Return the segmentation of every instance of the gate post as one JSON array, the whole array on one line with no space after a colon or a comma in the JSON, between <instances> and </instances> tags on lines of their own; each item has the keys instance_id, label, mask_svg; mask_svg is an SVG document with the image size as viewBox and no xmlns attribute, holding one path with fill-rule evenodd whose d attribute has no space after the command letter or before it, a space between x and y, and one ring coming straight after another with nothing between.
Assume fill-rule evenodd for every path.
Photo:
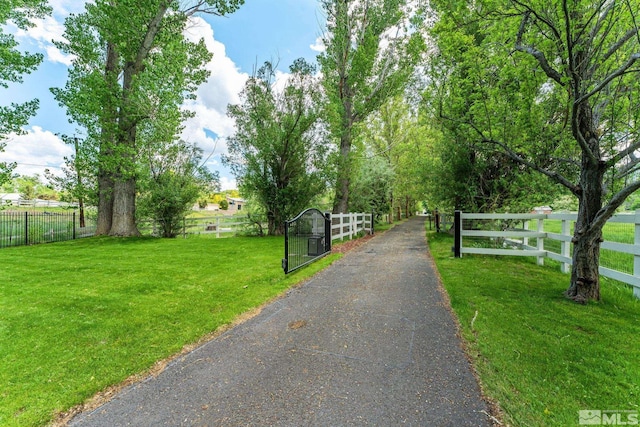
<instances>
[{"instance_id":1,"label":"gate post","mask_svg":"<svg viewBox=\"0 0 640 427\"><path fill-rule=\"evenodd\" d=\"M462 254L461 255L462 241L462 228L461 211L456 210L454 213L454 243L453 250L455 258L461 258Z\"/></svg>"},{"instance_id":2,"label":"gate post","mask_svg":"<svg viewBox=\"0 0 640 427\"><path fill-rule=\"evenodd\" d=\"M326 211L324 215L325 219L325 232L324 230L325 238L325 252L329 252L331 251L332 241L332 222L331 213Z\"/></svg>"},{"instance_id":3,"label":"gate post","mask_svg":"<svg viewBox=\"0 0 640 427\"><path fill-rule=\"evenodd\" d=\"M284 257L282 260L282 267L286 275L289 272L288 267L289 244L289 222L285 220L284 225L284 229L285 233L284 240ZM217 230L219 230L219 226L218 225Z\"/></svg>"}]
</instances>

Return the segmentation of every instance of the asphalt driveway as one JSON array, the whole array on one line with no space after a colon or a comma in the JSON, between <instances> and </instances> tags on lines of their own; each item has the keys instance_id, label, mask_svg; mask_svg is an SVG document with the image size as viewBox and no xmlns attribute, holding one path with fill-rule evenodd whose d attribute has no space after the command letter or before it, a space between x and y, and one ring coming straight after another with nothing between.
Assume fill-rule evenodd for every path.
<instances>
[{"instance_id":1,"label":"asphalt driveway","mask_svg":"<svg viewBox=\"0 0 640 427\"><path fill-rule=\"evenodd\" d=\"M69 424L73 426L326 426L490 426L488 405L482 400L478 385L456 335L456 328L428 254L423 219L413 218L347 253L344 257L303 285L267 307L257 316L172 362L161 374L125 388L110 401L94 411L78 415Z\"/></svg>"}]
</instances>

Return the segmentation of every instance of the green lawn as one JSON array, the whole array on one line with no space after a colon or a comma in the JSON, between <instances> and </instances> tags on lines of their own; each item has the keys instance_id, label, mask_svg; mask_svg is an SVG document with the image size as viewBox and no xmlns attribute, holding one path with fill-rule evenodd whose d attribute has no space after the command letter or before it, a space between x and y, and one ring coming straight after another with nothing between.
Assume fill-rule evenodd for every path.
<instances>
[{"instance_id":1,"label":"green lawn","mask_svg":"<svg viewBox=\"0 0 640 427\"><path fill-rule=\"evenodd\" d=\"M640 301L634 299L630 288L602 278L602 301L584 306L567 301L562 294L569 284L569 277L553 268L536 266L534 259L466 255L460 259L453 259L451 251L453 238L446 234L428 233L429 244L455 312L461 322L462 334L486 394L503 408L505 422L514 426L578 426L578 410L640 410Z\"/></svg>"},{"instance_id":2,"label":"green lawn","mask_svg":"<svg viewBox=\"0 0 640 427\"><path fill-rule=\"evenodd\" d=\"M184 346L233 321L237 316L273 298L291 286L325 267L340 255L331 255L292 275L284 276L281 267L283 238L245 238L223 239L195 237L186 239L125 239L97 238L28 247L7 248L0 251L0 426L33 426L46 424L59 412L81 403L97 392L150 368L156 362L180 351Z\"/></svg>"}]
</instances>

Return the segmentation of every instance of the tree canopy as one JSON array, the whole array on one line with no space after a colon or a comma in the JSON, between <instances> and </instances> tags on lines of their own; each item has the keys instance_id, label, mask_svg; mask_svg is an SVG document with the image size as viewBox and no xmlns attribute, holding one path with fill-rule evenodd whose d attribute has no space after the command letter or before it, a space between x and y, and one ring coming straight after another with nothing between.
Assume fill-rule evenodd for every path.
<instances>
[{"instance_id":1,"label":"tree canopy","mask_svg":"<svg viewBox=\"0 0 640 427\"><path fill-rule=\"evenodd\" d=\"M302 59L298 59L290 67L291 74L280 92L275 86L275 69L270 62L265 63L247 82L241 94L242 104L229 106L228 115L236 120L237 131L228 141L229 155L224 159L237 177L242 194L250 198L264 210L268 220L269 235L284 233L284 221L295 216L326 188L327 155L328 151L324 128L320 119L321 101L317 78L313 76L314 68Z\"/></svg>"},{"instance_id":2,"label":"tree canopy","mask_svg":"<svg viewBox=\"0 0 640 427\"><path fill-rule=\"evenodd\" d=\"M176 144L183 121L188 114L182 107L185 100L191 98L196 89L210 75L203 66L212 58L203 42L193 43L188 41L183 34L191 16L196 13L226 14L235 11L244 0L197 1L182 3L160 0L145 2L142 8L140 2L99 0L86 6L85 13L68 17L66 24L65 42L58 43L60 49L75 56L66 87L54 90L54 94L60 103L66 107L69 114L87 133L85 150L93 153L99 194L97 233L124 236L137 235L135 209L141 150L152 144Z\"/></svg>"},{"instance_id":3,"label":"tree canopy","mask_svg":"<svg viewBox=\"0 0 640 427\"><path fill-rule=\"evenodd\" d=\"M337 142L339 155L335 188L334 212L349 212L349 197L353 166L351 153L356 124L361 123L389 99L403 92L412 75L422 59L426 46L422 31L424 22L423 9L413 7L417 3L405 0L372 0L368 1L322 0L322 7L327 17L327 29L323 39L326 50L318 58L323 76L323 86L328 98L326 114L333 139Z\"/></svg>"},{"instance_id":4,"label":"tree canopy","mask_svg":"<svg viewBox=\"0 0 640 427\"><path fill-rule=\"evenodd\" d=\"M638 9L638 2L596 1L539 1L527 3L514 0L477 4L434 2L441 18L433 33L438 40L440 81L438 88L438 109L440 118L450 123L454 135L484 148L485 152L498 151L512 162L543 174L578 198L579 206L574 238L573 269L567 296L580 302L599 298L598 260L603 224L640 185L636 172L639 160L635 153L640 147L640 131L637 127L640 41L635 15Z\"/></svg>"},{"instance_id":5,"label":"tree canopy","mask_svg":"<svg viewBox=\"0 0 640 427\"><path fill-rule=\"evenodd\" d=\"M35 70L41 62L43 58L42 54L37 53L33 54L22 52L18 49L18 44L13 35L6 32L4 26L10 22L20 29L26 29L33 26L33 20L47 15L51 10L46 0L5 0L0 5L0 88L7 88L9 83L22 83L22 76ZM0 151L4 150L7 135L13 133L19 134L27 123L30 117L34 115L39 105L39 100L35 99L21 104L13 103L4 106L0 105ZM0 184L8 180L15 165L0 161Z\"/></svg>"}]
</instances>

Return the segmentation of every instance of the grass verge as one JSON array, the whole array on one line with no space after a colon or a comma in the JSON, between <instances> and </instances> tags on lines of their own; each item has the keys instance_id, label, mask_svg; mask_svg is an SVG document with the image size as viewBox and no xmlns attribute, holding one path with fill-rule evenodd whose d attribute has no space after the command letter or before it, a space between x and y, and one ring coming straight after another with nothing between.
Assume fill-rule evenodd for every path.
<instances>
[{"instance_id":1,"label":"grass verge","mask_svg":"<svg viewBox=\"0 0 640 427\"><path fill-rule=\"evenodd\" d=\"M149 238L129 239L95 238L54 244L2 249L0 256L0 426L36 426L48 423L59 413L83 402L96 393L150 368L158 361L166 358L211 332L234 321L238 316L265 303L325 267L341 255L332 254L293 274L285 276L281 268L283 238L198 238L165 240Z\"/></svg>"},{"instance_id":2,"label":"grass verge","mask_svg":"<svg viewBox=\"0 0 640 427\"><path fill-rule=\"evenodd\" d=\"M634 299L630 288L602 278L602 301L582 306L566 300L562 295L569 283L569 276L552 269L537 266L533 260L512 257L468 256L454 260L451 251L453 240L448 234L428 233L429 245L454 310L460 322L462 334L486 395L501 407L507 424L515 426L578 426L578 410L613 410L640 411L640 301Z\"/></svg>"}]
</instances>

